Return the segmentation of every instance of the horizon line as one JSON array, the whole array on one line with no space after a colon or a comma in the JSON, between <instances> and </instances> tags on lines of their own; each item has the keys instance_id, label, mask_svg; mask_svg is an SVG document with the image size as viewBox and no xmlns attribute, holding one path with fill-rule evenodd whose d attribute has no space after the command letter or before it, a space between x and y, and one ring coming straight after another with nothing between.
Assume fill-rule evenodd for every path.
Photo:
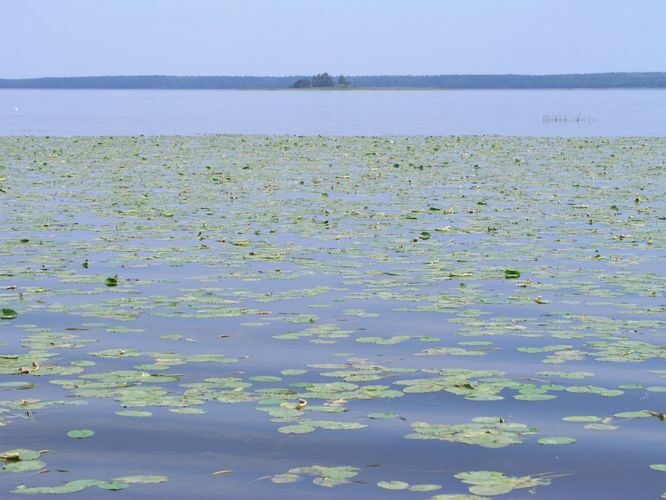
<instances>
[{"instance_id":1,"label":"horizon line","mask_svg":"<svg viewBox=\"0 0 666 500\"><path fill-rule=\"evenodd\" d=\"M499 77L504 76L535 77L566 76L614 75L633 74L665 74L666 70L662 71L611 71L584 73L544 73L540 74L532 73L425 73L421 74L411 73L404 74L396 73L370 74L359 74L355 75L340 73L348 78L367 77L421 77L462 76L466 77L487 76ZM159 74L118 74L51 76L21 77L0 77L0 80L33 80L79 78L101 78L154 77L181 78L295 78L314 76L307 74L275 75L227 74L214 74L210 75L196 74L181 75L177 74ZM324 72L334 76L338 73Z\"/></svg>"}]
</instances>

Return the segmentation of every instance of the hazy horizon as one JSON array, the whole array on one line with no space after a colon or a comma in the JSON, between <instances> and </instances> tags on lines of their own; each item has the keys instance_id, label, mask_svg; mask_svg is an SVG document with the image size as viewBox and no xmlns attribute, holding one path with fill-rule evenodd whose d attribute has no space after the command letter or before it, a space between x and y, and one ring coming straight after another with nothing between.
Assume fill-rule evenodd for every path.
<instances>
[{"instance_id":1,"label":"hazy horizon","mask_svg":"<svg viewBox=\"0 0 666 500\"><path fill-rule=\"evenodd\" d=\"M103 78L108 77L112 78L119 77L165 77L188 78L213 78L217 77L252 78L291 78L306 77L325 72L324 70L311 74L291 74L285 75L263 74L162 74L107 74L91 75L87 74L75 75L64 75L60 76L46 75L30 77L7 78L0 76L0 79L5 79L9 80L59 78ZM643 73L649 73L660 74L666 71L617 71L586 73L547 73L539 74L517 73L483 73L471 74L453 73L431 74L356 74L340 73L349 78L360 77L403 76L414 77L445 76L525 76L529 77L534 76L554 76L577 75L606 74ZM337 76L340 74L328 72L332 76Z\"/></svg>"},{"instance_id":2,"label":"hazy horizon","mask_svg":"<svg viewBox=\"0 0 666 500\"><path fill-rule=\"evenodd\" d=\"M0 78L169 75L176 76L236 75L241 76L288 76L309 75L325 71L335 75L543 75L624 72L660 72L666 70L666 31L661 28L666 15L666 2L655 0L622 1L524 0L477 0L473 2L450 0L367 0L344 5L298 0L275 2L268 0L196 0L186 3L175 0L102 0L92 3L81 0L5 0L3 4L3 28L0 32L0 56L4 62Z\"/></svg>"}]
</instances>

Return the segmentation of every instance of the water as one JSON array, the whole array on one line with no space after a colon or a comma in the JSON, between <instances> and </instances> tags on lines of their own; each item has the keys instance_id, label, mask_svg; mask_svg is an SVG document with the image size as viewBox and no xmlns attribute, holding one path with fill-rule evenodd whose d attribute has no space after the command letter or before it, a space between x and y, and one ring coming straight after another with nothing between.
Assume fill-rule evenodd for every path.
<instances>
[{"instance_id":1,"label":"water","mask_svg":"<svg viewBox=\"0 0 666 500\"><path fill-rule=\"evenodd\" d=\"M332 135L459 135L580 136L666 136L666 90L481 90L457 91L253 91L43 90L0 90L0 135L139 135L259 134Z\"/></svg>"},{"instance_id":2,"label":"water","mask_svg":"<svg viewBox=\"0 0 666 500\"><path fill-rule=\"evenodd\" d=\"M71 480L146 474L170 476L167 484L132 484L122 498L387 498L425 498L431 493L387 492L376 483L391 480L443 485L431 494L468 492L456 473L491 469L514 477L553 472L552 484L535 487L538 498L653 498L665 491L664 474L649 467L664 462L664 422L655 417L629 419L615 414L631 411L666 411L665 354L664 254L666 90L431 91L70 91L0 90L1 136L57 136L0 138L0 307L17 310L16 319L0 320L0 384L29 381L33 386L0 385L0 452L14 448L46 449L44 472L0 473L0 496L8 498L17 486L55 486ZM406 439L418 422L458 426L484 415L537 428L514 445L496 449L459 441ZM323 489L306 475L295 483L279 484L280 473L311 465L357 467L352 483ZM278 430L312 420L368 427L291 433ZM318 393L307 388L324 382L389 389L360 395L349 389ZM263 410L292 409L300 396L309 401L307 411L281 419ZM537 444L539 437L573 437L577 443L559 446ZM600 429L561 419L573 415L596 416ZM413 382L443 378L442 386L410 392ZM96 431L92 438L73 440L66 431L86 428ZM152 412L146 419L115 414L126 409ZM292 135L392 136L392 138L296 137ZM87 498L112 495L92 487L82 494ZM532 498L531 489L516 489L510 498ZM521 270L520 280L504 279L506 268ZM119 287L105 287L105 278L117 275ZM475 371L461 381L450 370ZM394 412L394 418L372 419L367 415ZM414 137L482 134L496 137ZM206 413L180 414L182 408Z\"/></svg>"},{"instance_id":3,"label":"water","mask_svg":"<svg viewBox=\"0 0 666 500\"><path fill-rule=\"evenodd\" d=\"M0 497L10 498L18 485L52 487L78 478L103 480L135 474L168 475L166 484L131 484L121 498L387 498L427 498L431 493L389 492L376 485L383 480L443 486L432 494L463 494L469 490L456 474L487 470L522 477L554 472L551 484L512 491L509 498L574 498L656 498L665 490L664 473L649 466L666 463L664 424L658 417L628 418L622 412L666 411L665 349L666 303L664 138L606 138L400 137L386 138L211 135L198 137L0 137L0 308L16 310L17 318L0 320L0 453L17 447L46 451L40 471L0 473ZM287 471L312 465L357 467L353 482L328 488L315 485L307 474L295 482L280 483ZM450 440L408 439L421 422L452 427L494 415L504 422L481 434L468 431ZM535 428L504 448L489 448L474 440L517 423ZM576 439L572 445L541 445L538 440L552 435ZM92 429L96 435L82 440L66 437L71 429ZM598 419L591 428L562 418L582 415ZM111 497L112 493L91 488L81 498ZM148 411L153 415L141 418L116 414L127 410ZM520 279L506 279L505 269L519 270ZM304 411L293 408L301 397L309 402ZM106 286L106 278L118 275L118 286ZM392 413L392 419L370 418L377 413ZM338 424L368 427L330 429Z\"/></svg>"}]
</instances>

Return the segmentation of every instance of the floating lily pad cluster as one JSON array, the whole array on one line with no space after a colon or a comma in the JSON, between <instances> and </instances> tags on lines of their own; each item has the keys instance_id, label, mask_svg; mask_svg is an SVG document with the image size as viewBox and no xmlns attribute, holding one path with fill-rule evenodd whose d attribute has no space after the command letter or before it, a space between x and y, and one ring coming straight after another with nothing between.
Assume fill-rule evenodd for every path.
<instances>
[{"instance_id":1,"label":"floating lily pad cluster","mask_svg":"<svg viewBox=\"0 0 666 500\"><path fill-rule=\"evenodd\" d=\"M377 486L383 489L392 490L406 490L416 492L430 492L438 490L442 488L442 486L437 484L417 484L411 485L407 482L398 480L391 480L389 481L381 481L377 483Z\"/></svg>"},{"instance_id":2,"label":"floating lily pad cluster","mask_svg":"<svg viewBox=\"0 0 666 500\"><path fill-rule=\"evenodd\" d=\"M47 487L28 487L24 485L20 485L11 493L28 495L43 494L64 494L77 493L85 490L89 488L98 488L104 490L116 491L126 489L132 484L154 484L168 481L168 476L125 476L107 480L86 479L69 481L62 485Z\"/></svg>"},{"instance_id":3,"label":"floating lily pad cluster","mask_svg":"<svg viewBox=\"0 0 666 500\"><path fill-rule=\"evenodd\" d=\"M457 470L448 451L460 444L478 445L467 450L479 465L506 446L533 440L513 450L526 460L539 456L539 470L560 470L554 453L584 453L595 439L628 439L632 432L659 432L666 416L664 289L666 142L663 138L303 137L207 136L177 137L0 138L2 181L0 224L0 430L15 449L39 445L50 449L57 469L56 447L73 446L82 459L105 450L122 428L147 429L162 444L197 427L197 434L225 440L255 426L251 452L295 460L309 449L302 463L336 463L325 444L335 437L353 440L361 456L382 449L378 440L441 451L442 468ZM276 470L253 471L285 483L307 475L326 485L345 483L354 496L364 487L426 492L441 479L415 480L409 472L391 477L387 468L363 484L355 482L357 468L320 466L297 468L275 477ZM73 474L32 486L27 474L17 493L72 493L86 488L121 489L145 479L83 480ZM461 476L482 496L545 485L552 476L510 476L494 471ZM2 459L5 472L42 471L42 457L25 450ZM649 467L655 442L632 448L632 461ZM205 471L249 467L241 462L206 464ZM414 469L431 469L430 456L415 454ZM68 423L53 434L39 431L60 417ZM155 466L170 467L166 456L155 452ZM398 454L379 457L390 465L401 463ZM252 496L252 483L231 496ZM609 484L581 466L585 478ZM94 424L83 417L88 410L100 420ZM105 429L105 440L87 428ZM147 453L160 448L142 441ZM229 484L246 473L224 477ZM434 442L401 441L407 437Z\"/></svg>"},{"instance_id":4,"label":"floating lily pad cluster","mask_svg":"<svg viewBox=\"0 0 666 500\"><path fill-rule=\"evenodd\" d=\"M13 449L1 453L0 458L3 462L2 471L9 472L19 472L38 471L44 468L47 465L39 458L46 452L45 450L39 451L27 449Z\"/></svg>"},{"instance_id":5,"label":"floating lily pad cluster","mask_svg":"<svg viewBox=\"0 0 666 500\"><path fill-rule=\"evenodd\" d=\"M436 424L431 424L423 422L416 422L411 426L415 432L404 436L409 439L416 439L437 440L476 445L488 448L500 448L514 444L521 444L524 436L536 434L538 430L534 427L515 422L506 422L498 417L475 417L471 423L454 425Z\"/></svg>"},{"instance_id":6,"label":"floating lily pad cluster","mask_svg":"<svg viewBox=\"0 0 666 500\"><path fill-rule=\"evenodd\" d=\"M540 486L545 486L550 485L553 478L558 476L553 474L545 474L522 476L507 476L501 472L491 471L472 471L455 474L455 477L465 483L471 485L469 488L470 493L482 496L494 496L507 494L518 489L534 488Z\"/></svg>"},{"instance_id":7,"label":"floating lily pad cluster","mask_svg":"<svg viewBox=\"0 0 666 500\"><path fill-rule=\"evenodd\" d=\"M313 483L319 486L330 487L348 483L359 474L360 469L352 466L326 466L315 465L307 467L299 467L291 469L285 473L275 475L270 478L272 482L281 484L295 482L301 480L303 476L314 476Z\"/></svg>"}]
</instances>

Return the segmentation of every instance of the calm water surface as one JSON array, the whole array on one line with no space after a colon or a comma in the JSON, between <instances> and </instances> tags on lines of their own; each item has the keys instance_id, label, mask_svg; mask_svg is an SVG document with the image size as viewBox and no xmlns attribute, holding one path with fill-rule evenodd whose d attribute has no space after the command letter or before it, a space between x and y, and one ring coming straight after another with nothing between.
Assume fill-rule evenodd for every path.
<instances>
[{"instance_id":1,"label":"calm water surface","mask_svg":"<svg viewBox=\"0 0 666 500\"><path fill-rule=\"evenodd\" d=\"M666 138L432 137L318 137L223 135L148 137L0 137L0 311L0 456L13 449L49 450L33 470L0 472L0 498L23 498L20 487L54 487L79 478L103 480L136 474L169 476L168 482L130 485L126 492L92 488L64 498L256 499L425 498L438 494L466 494L469 486L455 477L462 472L495 471L517 478L545 474L552 484L518 489L501 498L652 499L666 492L666 473L649 466L666 463L666 423L657 416L666 410L666 230ZM18 92L0 93L16 102L0 123L6 133L92 134L242 132L435 133L435 125L497 134L523 124L527 133L591 134L605 123L624 127L659 122L652 107L663 92ZM311 475L284 482L286 472L315 465L356 467L351 483L328 488L313 484ZM467 428L449 439L411 439L422 423ZM543 123L542 112L572 113L575 108L596 118L590 122ZM503 435L518 423L530 429L504 448L486 447L488 435ZM432 493L381 489L381 480L442 486ZM641 110L643 120L618 119L618 109ZM555 436L577 440L567 445L539 444L539 439ZM75 440L66 435L72 429L94 429L93 437ZM7 118L23 114L23 129L10 131ZM456 110L459 122L441 118L441 109ZM487 417L480 431L468 427L479 417ZM584 415L593 423L562 420ZM150 412L142 417L123 414L128 410ZM599 111L585 109L583 103L598 102ZM520 278L508 279L505 270L520 271ZM465 108L477 118L465 122ZM299 397L309 402L297 410Z\"/></svg>"},{"instance_id":2,"label":"calm water surface","mask_svg":"<svg viewBox=\"0 0 666 500\"><path fill-rule=\"evenodd\" d=\"M666 136L666 90L525 90L424 91L230 91L92 90L0 90L0 135L185 135L208 134L387 135L487 135L583 136Z\"/></svg>"}]
</instances>

